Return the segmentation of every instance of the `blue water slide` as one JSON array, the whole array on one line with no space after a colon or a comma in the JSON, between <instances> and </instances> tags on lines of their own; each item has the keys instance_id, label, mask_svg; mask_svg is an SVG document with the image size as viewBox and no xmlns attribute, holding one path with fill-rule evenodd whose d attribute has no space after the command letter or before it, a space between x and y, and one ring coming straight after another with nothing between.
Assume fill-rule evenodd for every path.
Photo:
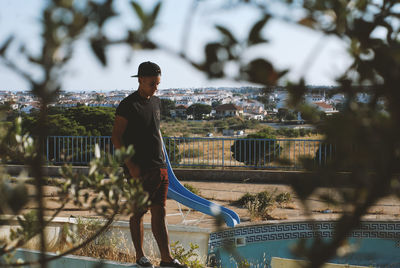
<instances>
[{"instance_id":1,"label":"blue water slide","mask_svg":"<svg viewBox=\"0 0 400 268\"><path fill-rule=\"evenodd\" d=\"M240 219L237 213L227 208L214 203L199 196L194 194L183 186L179 181L175 175L171 166L169 159L168 154L166 150L165 145L163 145L164 152L166 159L168 174L169 183L168 194L168 198L173 199L182 204L190 208L201 212L208 215L213 216L221 215L228 227L234 227L235 225L240 223Z\"/></svg>"}]
</instances>

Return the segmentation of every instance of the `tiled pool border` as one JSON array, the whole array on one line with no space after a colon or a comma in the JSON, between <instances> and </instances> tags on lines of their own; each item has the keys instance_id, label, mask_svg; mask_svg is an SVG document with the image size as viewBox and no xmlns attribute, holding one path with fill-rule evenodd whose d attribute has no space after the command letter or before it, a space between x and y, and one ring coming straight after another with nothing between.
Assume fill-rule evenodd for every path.
<instances>
[{"instance_id":1,"label":"tiled pool border","mask_svg":"<svg viewBox=\"0 0 400 268\"><path fill-rule=\"evenodd\" d=\"M333 232L336 221L303 221L301 222L283 222L260 224L255 225L241 226L211 233L209 241L209 251L220 247L225 243L232 243L238 246L248 244L269 241L319 237L324 238L330 238L333 236L334 232ZM363 221L358 229L356 229L348 236L352 238L371 238L394 239L400 239L400 221Z\"/></svg>"}]
</instances>

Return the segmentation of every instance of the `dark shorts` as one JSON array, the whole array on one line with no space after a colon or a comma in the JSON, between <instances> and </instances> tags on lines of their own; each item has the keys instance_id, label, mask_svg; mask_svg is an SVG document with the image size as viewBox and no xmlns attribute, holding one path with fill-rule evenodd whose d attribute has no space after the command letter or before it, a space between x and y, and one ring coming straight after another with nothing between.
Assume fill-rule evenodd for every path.
<instances>
[{"instance_id":1,"label":"dark shorts","mask_svg":"<svg viewBox=\"0 0 400 268\"><path fill-rule=\"evenodd\" d=\"M149 194L149 199L151 202L150 206L155 205L160 205L165 207L166 203L167 196L168 190L168 183L169 185L167 169L165 168L155 168L151 169L142 171L141 178L142 186L144 190ZM129 171L125 168L125 174L128 175Z\"/></svg>"}]
</instances>

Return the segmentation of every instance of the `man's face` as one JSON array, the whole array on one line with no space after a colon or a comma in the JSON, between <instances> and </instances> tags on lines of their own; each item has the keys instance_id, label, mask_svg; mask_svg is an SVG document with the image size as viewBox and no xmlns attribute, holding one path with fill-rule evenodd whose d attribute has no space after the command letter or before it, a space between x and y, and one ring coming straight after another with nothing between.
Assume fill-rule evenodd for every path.
<instances>
[{"instance_id":1,"label":"man's face","mask_svg":"<svg viewBox=\"0 0 400 268\"><path fill-rule=\"evenodd\" d=\"M141 92L141 94L145 97L150 97L154 95L154 94L157 90L161 80L161 77L159 76L150 76L148 77L139 77L139 81Z\"/></svg>"}]
</instances>

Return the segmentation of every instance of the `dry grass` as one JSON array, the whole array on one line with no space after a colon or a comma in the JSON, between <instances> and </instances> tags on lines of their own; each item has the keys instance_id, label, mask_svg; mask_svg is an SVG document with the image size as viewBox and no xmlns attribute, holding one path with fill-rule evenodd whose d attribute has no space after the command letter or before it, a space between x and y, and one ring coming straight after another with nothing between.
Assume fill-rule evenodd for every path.
<instances>
[{"instance_id":1,"label":"dry grass","mask_svg":"<svg viewBox=\"0 0 400 268\"><path fill-rule=\"evenodd\" d=\"M368 214L377 215L381 215L385 214L383 209L375 209L368 211L367 215Z\"/></svg>"},{"instance_id":2,"label":"dry grass","mask_svg":"<svg viewBox=\"0 0 400 268\"><path fill-rule=\"evenodd\" d=\"M87 256L102 259L110 260L127 263L135 263L136 261L134 255L135 254L130 253L122 252L110 246L98 245L89 244L88 246L81 249L73 253L74 255L83 256Z\"/></svg>"},{"instance_id":3,"label":"dry grass","mask_svg":"<svg viewBox=\"0 0 400 268\"><path fill-rule=\"evenodd\" d=\"M289 202L291 203L286 203L281 205L280 208L289 209L294 210L299 208L295 205L296 204Z\"/></svg>"},{"instance_id":4,"label":"dry grass","mask_svg":"<svg viewBox=\"0 0 400 268\"><path fill-rule=\"evenodd\" d=\"M136 263L134 252L129 251L128 247L122 248L119 245L128 243L122 235L115 235L107 236L103 234L84 247L74 252L73 255L83 256L128 263ZM62 238L57 248L55 248L51 251L59 251L61 252L67 250L84 241L96 233L99 228L101 228L101 221L94 219L78 218L78 224L70 229L66 224L62 234Z\"/></svg>"},{"instance_id":5,"label":"dry grass","mask_svg":"<svg viewBox=\"0 0 400 268\"><path fill-rule=\"evenodd\" d=\"M186 141L185 142L181 141L176 144L181 154L181 159L180 164L185 165L209 165L222 166L220 165L229 166L236 166L240 167L246 165L242 162L240 162L235 159L231 150L231 146L235 143L235 138L226 138L222 140L199 139ZM293 141L296 139L291 139L291 141L280 141L279 143L281 147L280 158L273 161L266 164L270 166L279 166L283 164L278 159L288 159L293 162L290 164L284 164L290 166L295 164L298 165L302 157L314 158L319 146L319 142ZM272 161L275 156L271 156ZM267 162L269 160L267 156L266 158Z\"/></svg>"}]
</instances>

